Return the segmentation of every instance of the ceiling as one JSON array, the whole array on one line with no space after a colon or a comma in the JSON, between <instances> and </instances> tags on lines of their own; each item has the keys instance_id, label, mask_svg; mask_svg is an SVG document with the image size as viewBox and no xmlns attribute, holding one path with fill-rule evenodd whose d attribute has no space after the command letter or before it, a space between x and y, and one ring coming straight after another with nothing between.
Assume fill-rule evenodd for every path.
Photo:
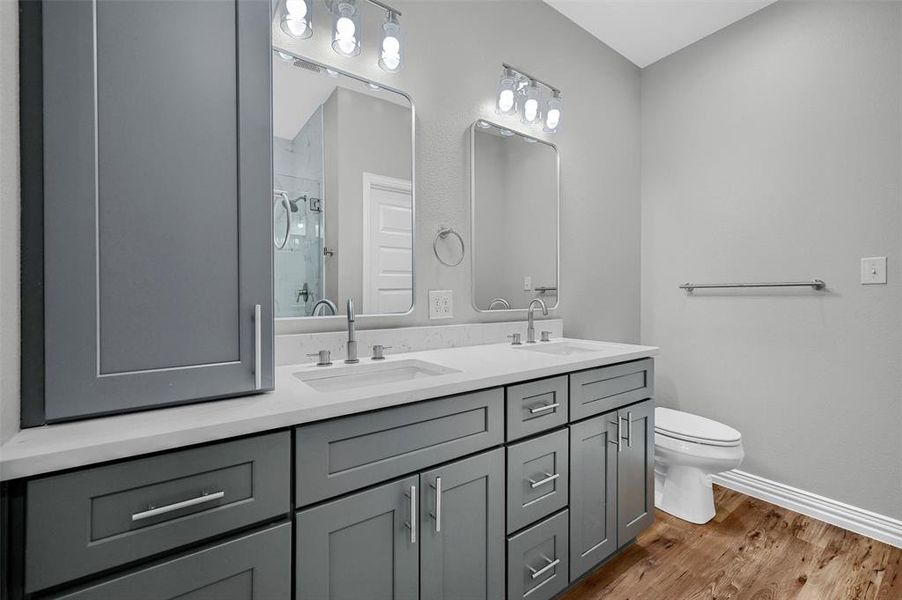
<instances>
[{"instance_id":1,"label":"ceiling","mask_svg":"<svg viewBox=\"0 0 902 600\"><path fill-rule=\"evenodd\" d=\"M545 2L638 66L645 67L771 4L777 0L545 0Z\"/></svg>"}]
</instances>

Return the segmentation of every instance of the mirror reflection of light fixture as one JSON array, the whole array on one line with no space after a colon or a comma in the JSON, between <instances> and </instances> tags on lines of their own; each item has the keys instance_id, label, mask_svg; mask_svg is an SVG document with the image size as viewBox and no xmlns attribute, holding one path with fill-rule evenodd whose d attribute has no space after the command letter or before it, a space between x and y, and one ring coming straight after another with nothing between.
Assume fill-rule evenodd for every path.
<instances>
[{"instance_id":1,"label":"mirror reflection of light fixture","mask_svg":"<svg viewBox=\"0 0 902 600\"><path fill-rule=\"evenodd\" d=\"M511 69L505 68L499 81L496 102L496 112L507 115L512 114L516 111L516 80L514 74Z\"/></svg>"},{"instance_id":2,"label":"mirror reflection of light fixture","mask_svg":"<svg viewBox=\"0 0 902 600\"><path fill-rule=\"evenodd\" d=\"M543 128L545 132L551 133L555 133L559 127L562 103L559 90L555 90L552 94L552 97L548 99L545 111L544 126Z\"/></svg>"},{"instance_id":3,"label":"mirror reflection of light fixture","mask_svg":"<svg viewBox=\"0 0 902 600\"><path fill-rule=\"evenodd\" d=\"M280 26L283 32L289 36L296 39L306 39L312 36L313 32L312 17L312 0L285 0Z\"/></svg>"},{"instance_id":4,"label":"mirror reflection of light fixture","mask_svg":"<svg viewBox=\"0 0 902 600\"><path fill-rule=\"evenodd\" d=\"M386 19L383 25L383 37L381 47L381 53L378 62L379 66L384 70L390 72L395 72L400 69L402 57L401 52L401 30L397 15L394 11L387 11Z\"/></svg>"},{"instance_id":5,"label":"mirror reflection of light fixture","mask_svg":"<svg viewBox=\"0 0 902 600\"><path fill-rule=\"evenodd\" d=\"M356 3L352 0L340 0L333 4L334 19L332 49L337 53L346 56L355 56L359 54L361 49L358 22L359 18Z\"/></svg>"}]
</instances>

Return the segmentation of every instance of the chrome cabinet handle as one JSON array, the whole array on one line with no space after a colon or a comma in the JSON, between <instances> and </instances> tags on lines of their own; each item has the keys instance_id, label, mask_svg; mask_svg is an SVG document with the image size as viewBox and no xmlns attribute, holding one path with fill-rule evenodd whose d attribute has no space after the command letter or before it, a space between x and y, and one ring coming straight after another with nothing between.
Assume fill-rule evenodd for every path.
<instances>
[{"instance_id":1,"label":"chrome cabinet handle","mask_svg":"<svg viewBox=\"0 0 902 600\"><path fill-rule=\"evenodd\" d=\"M617 452L622 452L622 419L618 417L616 423L617 427L617 431L616 438L612 443L617 444ZM615 424L612 421L611 424Z\"/></svg>"},{"instance_id":2,"label":"chrome cabinet handle","mask_svg":"<svg viewBox=\"0 0 902 600\"><path fill-rule=\"evenodd\" d=\"M545 566L537 570L527 565L527 567L531 573L531 579L535 580L543 575L555 567L560 563L560 559L556 559L552 560L547 558L548 557L542 557L549 561Z\"/></svg>"},{"instance_id":3,"label":"chrome cabinet handle","mask_svg":"<svg viewBox=\"0 0 902 600\"><path fill-rule=\"evenodd\" d=\"M225 494L222 490L212 493L203 492L201 496L163 506L156 508L152 507L147 510L132 514L131 519L133 522L157 516L189 507L209 502L223 498Z\"/></svg>"},{"instance_id":4,"label":"chrome cabinet handle","mask_svg":"<svg viewBox=\"0 0 902 600\"><path fill-rule=\"evenodd\" d=\"M260 304L254 306L254 367L255 389L259 391L262 387L262 341L261 337L262 323L262 308Z\"/></svg>"},{"instance_id":5,"label":"chrome cabinet handle","mask_svg":"<svg viewBox=\"0 0 902 600\"><path fill-rule=\"evenodd\" d=\"M543 412L554 409L562 405L559 403L552 403L536 407L530 408L529 411L531 414L535 414Z\"/></svg>"},{"instance_id":6,"label":"chrome cabinet handle","mask_svg":"<svg viewBox=\"0 0 902 600\"><path fill-rule=\"evenodd\" d=\"M431 486L435 491L436 498L435 503L435 511L429 513L435 521L435 533L441 533L441 527L442 495L442 482L441 477L436 477L435 482Z\"/></svg>"},{"instance_id":7,"label":"chrome cabinet handle","mask_svg":"<svg viewBox=\"0 0 902 600\"><path fill-rule=\"evenodd\" d=\"M631 448L632 446L632 412L628 410L626 419L627 421L627 446Z\"/></svg>"},{"instance_id":8,"label":"chrome cabinet handle","mask_svg":"<svg viewBox=\"0 0 902 600\"><path fill-rule=\"evenodd\" d=\"M409 521L405 522L405 526L410 530L410 544L416 544L417 538L417 501L416 499L417 489L415 485L411 485L409 490L410 510L410 517Z\"/></svg>"},{"instance_id":9,"label":"chrome cabinet handle","mask_svg":"<svg viewBox=\"0 0 902 600\"><path fill-rule=\"evenodd\" d=\"M531 478L528 478L529 483L531 488L534 489L541 486L546 484L552 482L560 477L560 473L549 473L545 472L546 477L542 479L537 481Z\"/></svg>"}]
</instances>

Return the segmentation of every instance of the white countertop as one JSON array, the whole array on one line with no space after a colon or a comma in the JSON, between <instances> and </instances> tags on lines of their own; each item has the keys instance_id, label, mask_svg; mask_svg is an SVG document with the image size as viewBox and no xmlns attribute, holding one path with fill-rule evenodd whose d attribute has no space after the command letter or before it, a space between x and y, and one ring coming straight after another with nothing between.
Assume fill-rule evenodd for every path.
<instances>
[{"instance_id":1,"label":"white countertop","mask_svg":"<svg viewBox=\"0 0 902 600\"><path fill-rule=\"evenodd\" d=\"M658 352L656 347L575 340L568 341L597 346L598 350L567 355L547 354L505 344L460 347L389 355L383 364L408 359L428 362L458 371L441 375L330 392L319 392L293 375L300 370L326 369L307 364L276 367L275 391L232 399L214 401L116 416L24 429L0 447L0 480L14 479L270 430L433 398L451 395L589 368L652 356ZM365 357L360 364L373 364Z\"/></svg>"}]
</instances>

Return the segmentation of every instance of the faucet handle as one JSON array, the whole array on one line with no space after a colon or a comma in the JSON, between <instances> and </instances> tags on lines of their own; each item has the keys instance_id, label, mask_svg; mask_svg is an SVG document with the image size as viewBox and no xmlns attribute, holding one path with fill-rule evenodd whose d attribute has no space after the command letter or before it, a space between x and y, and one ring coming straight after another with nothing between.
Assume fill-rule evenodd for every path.
<instances>
[{"instance_id":1,"label":"faucet handle","mask_svg":"<svg viewBox=\"0 0 902 600\"><path fill-rule=\"evenodd\" d=\"M522 345L521 338L521 334L519 333L514 333L505 337L509 339L511 339L511 345Z\"/></svg>"},{"instance_id":2,"label":"faucet handle","mask_svg":"<svg viewBox=\"0 0 902 600\"><path fill-rule=\"evenodd\" d=\"M373 360L385 360L384 350L393 348L390 346L385 346L381 344L376 344L372 346L373 354L371 358Z\"/></svg>"},{"instance_id":3,"label":"faucet handle","mask_svg":"<svg viewBox=\"0 0 902 600\"><path fill-rule=\"evenodd\" d=\"M307 356L318 357L318 362L315 364L318 366L328 366L332 365L331 356L330 350L324 349L314 353L308 353Z\"/></svg>"},{"instance_id":4,"label":"faucet handle","mask_svg":"<svg viewBox=\"0 0 902 600\"><path fill-rule=\"evenodd\" d=\"M541 341L544 342L549 342L551 333L550 331L541 331Z\"/></svg>"}]
</instances>

